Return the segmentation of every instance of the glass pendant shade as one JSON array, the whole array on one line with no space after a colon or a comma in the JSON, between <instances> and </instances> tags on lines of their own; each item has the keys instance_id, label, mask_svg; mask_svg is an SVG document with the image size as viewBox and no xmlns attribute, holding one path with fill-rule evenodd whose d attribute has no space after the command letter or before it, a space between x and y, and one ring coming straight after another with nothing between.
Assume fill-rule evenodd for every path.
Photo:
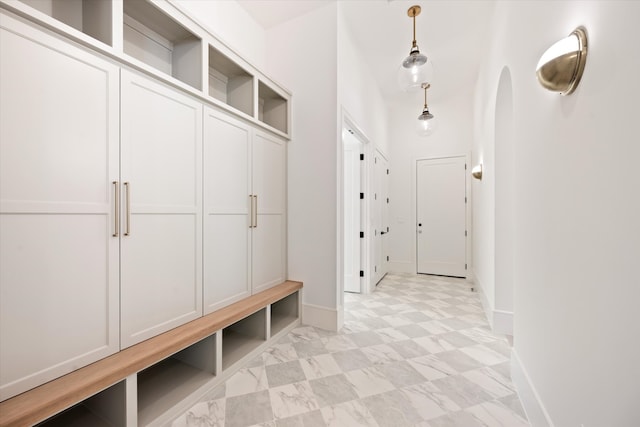
<instances>
[{"instance_id":1,"label":"glass pendant shade","mask_svg":"<svg viewBox=\"0 0 640 427\"><path fill-rule=\"evenodd\" d=\"M413 21L413 37L412 46L409 55L404 59L397 72L397 80L400 90L407 92L411 92L419 90L424 82L433 82L433 69L432 64L428 59L426 55L420 53L416 40L416 24L415 20L421 11L421 6L415 5L408 9L407 14Z\"/></svg>"},{"instance_id":2,"label":"glass pendant shade","mask_svg":"<svg viewBox=\"0 0 640 427\"><path fill-rule=\"evenodd\" d=\"M431 61L428 60L427 57L416 50L411 52L409 56L404 59L398 70L398 85L401 90L407 92L414 92L420 89L423 82L433 82L433 67Z\"/></svg>"},{"instance_id":3,"label":"glass pendant shade","mask_svg":"<svg viewBox=\"0 0 640 427\"><path fill-rule=\"evenodd\" d=\"M428 109L425 109L422 114L418 117L416 129L417 133L421 136L428 136L432 134L437 128L438 122L434 115L430 113Z\"/></svg>"}]
</instances>

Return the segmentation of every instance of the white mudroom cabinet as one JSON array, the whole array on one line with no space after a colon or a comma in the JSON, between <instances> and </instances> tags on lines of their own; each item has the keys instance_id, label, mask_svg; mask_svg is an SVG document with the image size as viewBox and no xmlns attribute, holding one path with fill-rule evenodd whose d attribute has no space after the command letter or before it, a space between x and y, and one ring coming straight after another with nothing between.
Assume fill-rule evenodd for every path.
<instances>
[{"instance_id":1,"label":"white mudroom cabinet","mask_svg":"<svg viewBox=\"0 0 640 427\"><path fill-rule=\"evenodd\" d=\"M204 287L205 313L213 311L284 281L285 277L285 177L286 145L283 139L269 136L226 114L207 108L205 112L204 127Z\"/></svg>"},{"instance_id":2,"label":"white mudroom cabinet","mask_svg":"<svg viewBox=\"0 0 640 427\"><path fill-rule=\"evenodd\" d=\"M119 67L98 57L33 28L14 17L0 15L0 379L0 397L4 399L97 360L119 350L119 239L115 237L114 182L119 180Z\"/></svg>"},{"instance_id":3,"label":"white mudroom cabinet","mask_svg":"<svg viewBox=\"0 0 640 427\"><path fill-rule=\"evenodd\" d=\"M11 401L88 367L134 353L160 337L172 342L175 330L198 328L208 319L230 319L186 353L176 346L176 361L189 352L205 358L203 384L221 380L251 354L299 322L300 284L286 284L286 154L290 123L290 94L238 55L169 0L0 0L0 405L13 408ZM142 403L127 411L141 415L138 423L147 425L144 386L136 392L133 383L152 384L147 364L101 388L131 406L138 394ZM158 409L159 413L189 397L200 385ZM257 309L243 310L244 299L249 297ZM0 411L1 425L8 411ZM154 369L163 371L164 361Z\"/></svg>"}]
</instances>

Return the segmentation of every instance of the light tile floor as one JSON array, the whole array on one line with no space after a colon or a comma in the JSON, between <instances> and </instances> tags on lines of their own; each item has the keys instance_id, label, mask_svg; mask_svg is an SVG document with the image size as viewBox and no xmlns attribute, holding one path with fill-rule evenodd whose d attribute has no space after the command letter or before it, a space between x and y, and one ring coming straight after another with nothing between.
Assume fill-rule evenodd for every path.
<instances>
[{"instance_id":1,"label":"light tile floor","mask_svg":"<svg viewBox=\"0 0 640 427\"><path fill-rule=\"evenodd\" d=\"M295 329L210 393L203 400L173 422L173 427L228 427L263 426L267 427L364 426L396 427L409 426L439 427L450 426L472 427L481 426L527 426L526 417L510 379L509 344L506 339L491 332L482 310L478 295L472 292L468 283L459 279L407 274L388 274L371 295L345 294L345 325L338 334L304 326Z\"/></svg>"}]
</instances>

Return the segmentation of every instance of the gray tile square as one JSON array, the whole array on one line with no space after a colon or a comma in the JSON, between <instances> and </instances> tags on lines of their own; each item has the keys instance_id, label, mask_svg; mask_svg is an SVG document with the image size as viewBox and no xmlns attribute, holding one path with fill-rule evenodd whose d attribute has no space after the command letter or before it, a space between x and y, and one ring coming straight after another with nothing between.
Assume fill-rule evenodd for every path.
<instances>
[{"instance_id":1,"label":"gray tile square","mask_svg":"<svg viewBox=\"0 0 640 427\"><path fill-rule=\"evenodd\" d=\"M464 335L459 332L450 332L443 334L439 335L439 338L443 339L451 344L457 348L463 347L472 346L477 344L477 342L470 338Z\"/></svg>"},{"instance_id":2,"label":"gray tile square","mask_svg":"<svg viewBox=\"0 0 640 427\"><path fill-rule=\"evenodd\" d=\"M493 396L488 393L481 387L461 375L456 375L443 378L432 381L433 386L434 385L453 401L463 409L472 406L485 402L493 400Z\"/></svg>"},{"instance_id":3,"label":"gray tile square","mask_svg":"<svg viewBox=\"0 0 640 427\"><path fill-rule=\"evenodd\" d=\"M425 336L431 335L430 332L416 324L405 325L397 326L396 329L411 338L415 338Z\"/></svg>"},{"instance_id":4,"label":"gray tile square","mask_svg":"<svg viewBox=\"0 0 640 427\"><path fill-rule=\"evenodd\" d=\"M411 405L404 394L398 390L394 390L362 399L362 401L369 411L373 416L380 427L411 427L421 420L421 417Z\"/></svg>"},{"instance_id":5,"label":"gray tile square","mask_svg":"<svg viewBox=\"0 0 640 427\"><path fill-rule=\"evenodd\" d=\"M349 336L347 337L359 347L364 347L373 345L382 344L383 342L382 338L379 335L372 331L367 331L365 332L359 332L347 335ZM387 327L389 326L387 323Z\"/></svg>"},{"instance_id":6,"label":"gray tile square","mask_svg":"<svg viewBox=\"0 0 640 427\"><path fill-rule=\"evenodd\" d=\"M349 371L357 369L362 369L371 366L373 364L369 358L359 349L353 349L355 350L350 350L334 353L332 355L335 361L338 365L342 371Z\"/></svg>"},{"instance_id":7,"label":"gray tile square","mask_svg":"<svg viewBox=\"0 0 640 427\"><path fill-rule=\"evenodd\" d=\"M242 427L267 422L273 420L273 414L268 390L264 390L259 392L233 397L226 399L225 422L225 427ZM251 407L251 411L246 409Z\"/></svg>"},{"instance_id":8,"label":"gray tile square","mask_svg":"<svg viewBox=\"0 0 640 427\"><path fill-rule=\"evenodd\" d=\"M426 378L423 376L406 361L402 361L378 366L378 368L394 386L399 388L427 381Z\"/></svg>"},{"instance_id":9,"label":"gray tile square","mask_svg":"<svg viewBox=\"0 0 640 427\"><path fill-rule=\"evenodd\" d=\"M434 356L440 360L446 363L458 372L462 372L483 367L484 365L475 359L474 359L457 349L455 350L447 351L438 353Z\"/></svg>"},{"instance_id":10,"label":"gray tile square","mask_svg":"<svg viewBox=\"0 0 640 427\"><path fill-rule=\"evenodd\" d=\"M440 322L441 323L449 327L454 330L468 329L473 327L475 325L472 325L467 322L454 317L449 318L441 319Z\"/></svg>"},{"instance_id":11,"label":"gray tile square","mask_svg":"<svg viewBox=\"0 0 640 427\"><path fill-rule=\"evenodd\" d=\"M424 322L426 322L432 320L431 318L424 313L419 311L412 311L414 312L403 313L402 316L415 323Z\"/></svg>"},{"instance_id":12,"label":"gray tile square","mask_svg":"<svg viewBox=\"0 0 640 427\"><path fill-rule=\"evenodd\" d=\"M309 382L318 402L321 407L333 405L359 398L351 383L346 378L344 374L336 375L308 381Z\"/></svg>"},{"instance_id":13,"label":"gray tile square","mask_svg":"<svg viewBox=\"0 0 640 427\"><path fill-rule=\"evenodd\" d=\"M366 325L372 330L375 330L387 328L391 326L391 325L381 318L379 317L372 317L374 318L363 319L362 322ZM383 317L383 314L379 315Z\"/></svg>"},{"instance_id":14,"label":"gray tile square","mask_svg":"<svg viewBox=\"0 0 640 427\"><path fill-rule=\"evenodd\" d=\"M292 345L299 358L306 358L322 354L325 354L329 352L326 348L321 340L315 340L313 341L306 341L294 342Z\"/></svg>"},{"instance_id":15,"label":"gray tile square","mask_svg":"<svg viewBox=\"0 0 640 427\"><path fill-rule=\"evenodd\" d=\"M406 359L414 358L430 354L429 351L412 340L406 340L394 342L390 344L394 350Z\"/></svg>"},{"instance_id":16,"label":"gray tile square","mask_svg":"<svg viewBox=\"0 0 640 427\"><path fill-rule=\"evenodd\" d=\"M299 361L297 360L288 362L270 365L265 366L269 387L275 387L283 385L306 380L306 378Z\"/></svg>"}]
</instances>

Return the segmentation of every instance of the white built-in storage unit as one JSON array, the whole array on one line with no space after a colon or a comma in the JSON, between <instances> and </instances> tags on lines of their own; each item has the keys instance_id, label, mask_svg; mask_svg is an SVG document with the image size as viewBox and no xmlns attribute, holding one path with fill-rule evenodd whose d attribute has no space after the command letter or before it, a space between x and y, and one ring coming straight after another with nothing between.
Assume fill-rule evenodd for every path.
<instances>
[{"instance_id":1,"label":"white built-in storage unit","mask_svg":"<svg viewBox=\"0 0 640 427\"><path fill-rule=\"evenodd\" d=\"M286 147L290 126L290 94L232 51L167 0L0 0L0 274L0 400L3 406L15 396L95 362L111 358L186 327L257 296L286 281ZM233 372L251 356L300 322L300 298L298 289L266 304L151 364L143 366L49 421L45 425L161 425L198 395ZM93 415L101 421L87 422Z\"/></svg>"}]
</instances>

